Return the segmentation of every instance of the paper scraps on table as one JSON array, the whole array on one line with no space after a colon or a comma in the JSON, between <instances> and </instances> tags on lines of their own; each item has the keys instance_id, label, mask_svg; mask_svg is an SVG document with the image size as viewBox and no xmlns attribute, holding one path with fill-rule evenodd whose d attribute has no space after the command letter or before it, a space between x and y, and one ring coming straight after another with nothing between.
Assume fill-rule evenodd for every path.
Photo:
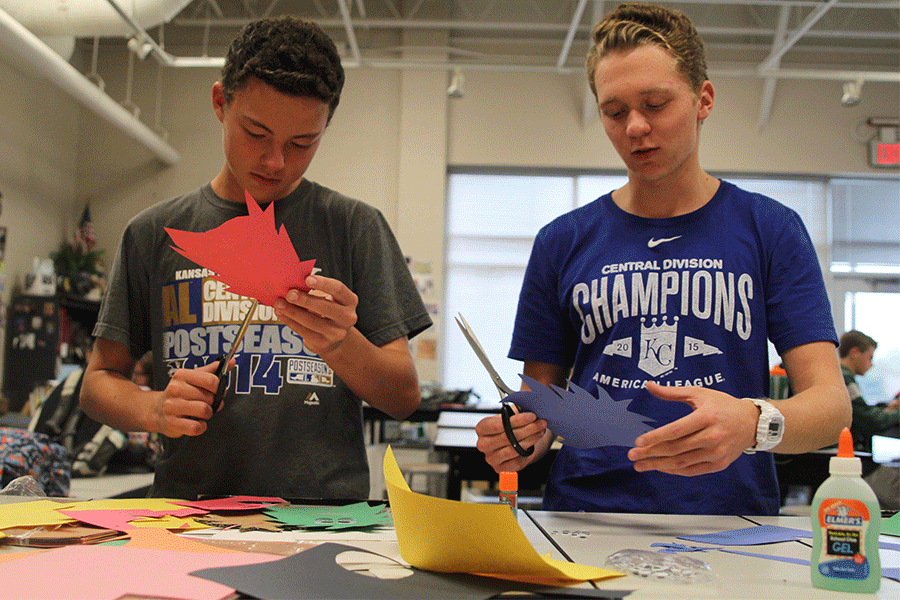
<instances>
[{"instance_id":1,"label":"paper scraps on table","mask_svg":"<svg viewBox=\"0 0 900 600\"><path fill-rule=\"evenodd\" d=\"M279 532L284 530L284 525L273 519L268 518L264 515L257 512L244 512L227 514L211 513L195 517L197 521L211 527L217 527L226 530L236 529L242 532L260 531Z\"/></svg>"},{"instance_id":2,"label":"paper scraps on table","mask_svg":"<svg viewBox=\"0 0 900 600\"><path fill-rule=\"evenodd\" d=\"M315 260L300 261L284 226L276 230L274 215L274 201L264 211L248 192L245 196L249 215L232 218L214 229L204 232L195 232L164 228L174 242L173 249L198 265L215 273L213 278L226 284L231 293L258 299L261 304L273 306L277 298L282 297L291 289L308 291L305 280L312 272Z\"/></svg>"},{"instance_id":3,"label":"paper scraps on table","mask_svg":"<svg viewBox=\"0 0 900 600\"><path fill-rule=\"evenodd\" d=\"M676 543L653 543L650 547L657 547L661 548L660 553L668 554L698 552L719 551L734 554L783 562L805 566L809 566L810 562L808 559L771 555L740 551L725 547L708 547L688 546Z\"/></svg>"},{"instance_id":4,"label":"paper scraps on table","mask_svg":"<svg viewBox=\"0 0 900 600\"><path fill-rule=\"evenodd\" d=\"M772 525L758 525L756 526L707 534L677 536L677 539L719 545L755 545L776 543L813 537L809 530L797 529Z\"/></svg>"},{"instance_id":5,"label":"paper scraps on table","mask_svg":"<svg viewBox=\"0 0 900 600\"><path fill-rule=\"evenodd\" d=\"M727 545L753 545L774 543L788 541L795 541L803 539L811 539L813 536L811 531L772 525L758 525L753 527L719 532L710 534L704 534L681 536L678 539L704 543ZM900 544L882 539L879 543L880 549L900 551Z\"/></svg>"},{"instance_id":6,"label":"paper scraps on table","mask_svg":"<svg viewBox=\"0 0 900 600\"><path fill-rule=\"evenodd\" d=\"M16 502L0 505L0 530L12 527L29 527L58 525L76 522L73 518L63 514L58 510L72 507L76 503L62 503L51 500L34 500L26 502Z\"/></svg>"},{"instance_id":7,"label":"paper scraps on table","mask_svg":"<svg viewBox=\"0 0 900 600\"><path fill-rule=\"evenodd\" d=\"M125 531L138 527L153 526L153 523L141 523L137 521L151 518L166 517L186 518L206 513L204 510L175 504L173 500L162 498L125 498L123 499L103 499L78 502L58 509L63 516L94 526L121 531ZM180 522L176 527L184 527L185 522Z\"/></svg>"},{"instance_id":8,"label":"paper scraps on table","mask_svg":"<svg viewBox=\"0 0 900 600\"><path fill-rule=\"evenodd\" d=\"M812 532L807 530L791 528L773 525L760 525L756 526L707 534L677 536L677 539L723 546L745 546L769 544L807 539L812 538ZM660 546L671 551L696 551L717 550L730 553L808 565L808 560L759 554L741 551L723 547L710 547L684 546L680 544L668 544L656 543L652 546ZM900 581L900 567L882 565L882 576L888 578ZM900 544L880 540L879 546L881 550L889 550L900 551Z\"/></svg>"},{"instance_id":9,"label":"paper scraps on table","mask_svg":"<svg viewBox=\"0 0 900 600\"><path fill-rule=\"evenodd\" d=\"M217 498L195 501L172 500L173 504L210 511L253 511L262 509L281 504L286 504L286 501L280 498L274 497L242 496L229 496L221 498Z\"/></svg>"},{"instance_id":10,"label":"paper scraps on table","mask_svg":"<svg viewBox=\"0 0 900 600\"><path fill-rule=\"evenodd\" d=\"M144 523L148 518L163 517L189 517L206 513L203 511L187 507L179 507L179 510L151 510L130 508L124 509L76 510L61 511L66 515L81 522L103 528L121 531L128 531L134 528L141 527L153 526L152 522Z\"/></svg>"},{"instance_id":11,"label":"paper scraps on table","mask_svg":"<svg viewBox=\"0 0 900 600\"><path fill-rule=\"evenodd\" d=\"M530 598L582 599L587 598L620 599L631 592L625 591L573 588L548 588L534 584L514 582L468 574L432 572L407 568L407 577L381 578L357 572L341 564L341 555L353 556L356 568L363 568L367 562L377 567L395 566L395 570L404 567L383 556L358 547L329 542L277 561L251 565L193 571L191 575L215 581L233 588L250 597L262 600L273 600L287 598L303 598L307 600L321 600L339 598L347 600L407 600L427 598L431 600L480 600L502 597L504 592L527 592Z\"/></svg>"},{"instance_id":12,"label":"paper scraps on table","mask_svg":"<svg viewBox=\"0 0 900 600\"><path fill-rule=\"evenodd\" d=\"M50 548L75 544L97 543L123 537L122 533L116 530L106 529L75 523L57 525L41 526L15 527L4 529L0 538L0 545L42 548Z\"/></svg>"},{"instance_id":13,"label":"paper scraps on table","mask_svg":"<svg viewBox=\"0 0 900 600\"><path fill-rule=\"evenodd\" d=\"M526 537L508 506L470 503L438 498L412 492L406 482L389 446L382 464L400 552L404 560L414 567L431 571L454 573L468 573L516 581L548 585L562 585L621 576L618 572L540 556Z\"/></svg>"},{"instance_id":14,"label":"paper scraps on table","mask_svg":"<svg viewBox=\"0 0 900 600\"><path fill-rule=\"evenodd\" d=\"M165 529L137 528L128 532L129 539L125 545L132 548L142 548L186 552L219 553L237 551L222 548L177 535Z\"/></svg>"},{"instance_id":15,"label":"paper scraps on table","mask_svg":"<svg viewBox=\"0 0 900 600\"><path fill-rule=\"evenodd\" d=\"M0 600L20 600L24 597L34 600L114 600L127 596L181 600L223 600L234 597L234 588L191 576L187 573L197 569L251 564L277 560L278 556L240 552L222 552L212 549L208 552L192 552L188 559L183 552L142 547L91 545L75 545L27 554L21 558L0 564L0 579L20 584L0 586Z\"/></svg>"},{"instance_id":16,"label":"paper scraps on table","mask_svg":"<svg viewBox=\"0 0 900 600\"><path fill-rule=\"evenodd\" d=\"M631 399L615 400L599 385L597 398L569 380L567 390L554 385L549 387L525 375L520 375L530 389L509 394L505 399L523 409L534 413L540 418L546 420L551 431L562 438L562 443L580 449L588 449L606 446L618 446L633 447L636 438L652 429L653 419L628 410Z\"/></svg>"},{"instance_id":17,"label":"paper scraps on table","mask_svg":"<svg viewBox=\"0 0 900 600\"><path fill-rule=\"evenodd\" d=\"M262 511L267 515L286 525L310 529L318 529L337 530L355 528L366 528L392 525L392 519L391 514L384 504L370 506L366 501L343 506L323 507L307 507L295 506L266 508Z\"/></svg>"}]
</instances>

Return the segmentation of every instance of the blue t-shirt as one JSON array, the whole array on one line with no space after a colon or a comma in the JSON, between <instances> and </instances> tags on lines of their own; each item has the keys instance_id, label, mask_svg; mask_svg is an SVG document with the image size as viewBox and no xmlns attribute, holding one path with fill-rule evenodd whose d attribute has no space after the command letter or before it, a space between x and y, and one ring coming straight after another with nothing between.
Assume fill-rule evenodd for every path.
<instances>
[{"instance_id":1,"label":"blue t-shirt","mask_svg":"<svg viewBox=\"0 0 900 600\"><path fill-rule=\"evenodd\" d=\"M586 206L567 213L542 228L535 241L519 300L510 358L572 367L571 381L594 394L601 385L615 400L632 399L630 410L656 420L656 427L689 414L688 405L660 400L643 388L648 379L669 386L704 386L739 397L765 397L769 394L767 338L779 353L807 342L837 340L822 275L812 243L798 213L769 198L747 192L723 180L715 196L699 210L670 219L648 219L622 211L607 194ZM624 446L582 450L564 446L556 459L544 494L544 510L720 514L778 514L780 497L772 454L743 455L722 472L692 477L635 471Z\"/></svg>"}]
</instances>

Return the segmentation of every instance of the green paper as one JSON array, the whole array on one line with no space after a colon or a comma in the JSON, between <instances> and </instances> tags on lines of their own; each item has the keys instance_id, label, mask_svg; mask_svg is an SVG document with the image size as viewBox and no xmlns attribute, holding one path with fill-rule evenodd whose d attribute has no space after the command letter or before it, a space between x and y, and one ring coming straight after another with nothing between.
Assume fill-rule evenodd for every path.
<instances>
[{"instance_id":1,"label":"green paper","mask_svg":"<svg viewBox=\"0 0 900 600\"><path fill-rule=\"evenodd\" d=\"M332 507L299 507L295 506L281 507L272 507L264 509L264 513L284 524L309 529L340 530L354 528L358 529L379 526L389 526L393 523L391 515L384 504L372 506L365 502L361 502L344 506Z\"/></svg>"}]
</instances>

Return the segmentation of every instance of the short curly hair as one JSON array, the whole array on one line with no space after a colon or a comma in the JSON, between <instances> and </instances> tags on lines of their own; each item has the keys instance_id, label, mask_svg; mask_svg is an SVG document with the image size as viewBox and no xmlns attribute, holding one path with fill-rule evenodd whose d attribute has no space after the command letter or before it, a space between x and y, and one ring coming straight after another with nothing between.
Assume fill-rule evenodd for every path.
<instances>
[{"instance_id":1,"label":"short curly hair","mask_svg":"<svg viewBox=\"0 0 900 600\"><path fill-rule=\"evenodd\" d=\"M593 45L587 54L586 69L590 87L596 98L597 92L594 79L596 68L601 59L612 51L631 50L643 45L657 45L676 59L678 68L696 94L707 79L707 67L703 42L689 18L681 12L652 4L622 3L594 27L592 34Z\"/></svg>"},{"instance_id":2,"label":"short curly hair","mask_svg":"<svg viewBox=\"0 0 900 600\"><path fill-rule=\"evenodd\" d=\"M317 24L289 15L254 21L245 25L228 49L221 77L226 102L231 102L235 91L241 88L251 78L258 79L282 93L293 96L316 98L329 105L329 122L338 104L345 77L339 54L333 41Z\"/></svg>"}]
</instances>

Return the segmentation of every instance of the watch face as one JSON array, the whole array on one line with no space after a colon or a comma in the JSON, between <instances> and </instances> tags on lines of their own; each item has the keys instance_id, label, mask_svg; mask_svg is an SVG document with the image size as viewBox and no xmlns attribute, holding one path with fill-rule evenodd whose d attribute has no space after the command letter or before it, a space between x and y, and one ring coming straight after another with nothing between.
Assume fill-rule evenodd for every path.
<instances>
[{"instance_id":1,"label":"watch face","mask_svg":"<svg viewBox=\"0 0 900 600\"><path fill-rule=\"evenodd\" d=\"M781 424L778 422L770 422L769 425L769 430L771 434L777 434L779 433L781 428Z\"/></svg>"}]
</instances>

